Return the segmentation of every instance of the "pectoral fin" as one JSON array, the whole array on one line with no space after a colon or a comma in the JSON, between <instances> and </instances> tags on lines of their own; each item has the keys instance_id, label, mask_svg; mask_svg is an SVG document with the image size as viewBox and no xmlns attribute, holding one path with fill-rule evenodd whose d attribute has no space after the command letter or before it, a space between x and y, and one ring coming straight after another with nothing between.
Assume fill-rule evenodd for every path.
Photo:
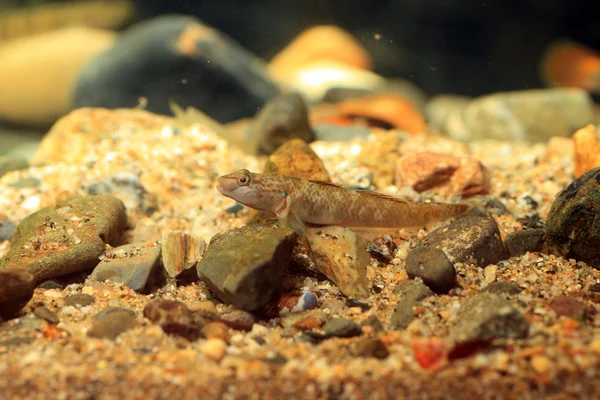
<instances>
[{"instance_id":1,"label":"pectoral fin","mask_svg":"<svg viewBox=\"0 0 600 400\"><path fill-rule=\"evenodd\" d=\"M291 228L299 234L302 235L306 234L307 230L306 224L293 212L289 212L286 216L278 217L281 222Z\"/></svg>"}]
</instances>

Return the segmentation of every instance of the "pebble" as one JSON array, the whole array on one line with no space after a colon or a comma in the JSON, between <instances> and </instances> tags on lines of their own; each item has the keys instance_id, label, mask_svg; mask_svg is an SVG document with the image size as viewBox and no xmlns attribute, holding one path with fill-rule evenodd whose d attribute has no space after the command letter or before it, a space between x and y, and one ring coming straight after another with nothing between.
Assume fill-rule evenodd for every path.
<instances>
[{"instance_id":1,"label":"pebble","mask_svg":"<svg viewBox=\"0 0 600 400\"><path fill-rule=\"evenodd\" d=\"M229 309L219 314L219 320L228 326L234 329L243 330L247 331L251 330L256 321L255 317L250 313L246 311L238 309Z\"/></svg>"},{"instance_id":2,"label":"pebble","mask_svg":"<svg viewBox=\"0 0 600 400\"><path fill-rule=\"evenodd\" d=\"M318 270L334 283L346 297L361 299L368 297L369 293L369 284L367 276L367 267L370 262L369 254L365 249L367 242L354 231L350 229L337 226L326 226L317 228L309 228L306 235L308 242L310 254Z\"/></svg>"},{"instance_id":3,"label":"pebble","mask_svg":"<svg viewBox=\"0 0 600 400\"><path fill-rule=\"evenodd\" d=\"M38 286L37 288L47 290L51 289L55 289L62 290L65 286L53 280L47 280L49 281L45 281L39 285Z\"/></svg>"},{"instance_id":4,"label":"pebble","mask_svg":"<svg viewBox=\"0 0 600 400\"><path fill-rule=\"evenodd\" d=\"M552 370L554 362L545 355L536 354L531 357L531 366L537 373L542 375L547 373Z\"/></svg>"},{"instance_id":5,"label":"pebble","mask_svg":"<svg viewBox=\"0 0 600 400\"><path fill-rule=\"evenodd\" d=\"M227 325L221 322L209 322L201 328L201 332L206 338L211 339L217 338L222 340L226 342L229 341L229 337L230 337Z\"/></svg>"},{"instance_id":6,"label":"pebble","mask_svg":"<svg viewBox=\"0 0 600 400\"><path fill-rule=\"evenodd\" d=\"M73 294L65 297L64 299L65 305L70 306L80 306L82 307L94 304L96 300L95 297L88 294L79 293L77 294Z\"/></svg>"},{"instance_id":7,"label":"pebble","mask_svg":"<svg viewBox=\"0 0 600 400\"><path fill-rule=\"evenodd\" d=\"M219 361L225 356L227 348L227 343L223 339L217 338L210 338L201 345L200 350L204 355L213 360Z\"/></svg>"},{"instance_id":8,"label":"pebble","mask_svg":"<svg viewBox=\"0 0 600 400\"><path fill-rule=\"evenodd\" d=\"M434 291L438 293L447 293L454 285L456 272L453 264L442 250L434 247L418 247L407 254L406 261L406 271L410 279L417 277L421 278L426 285Z\"/></svg>"},{"instance_id":9,"label":"pebble","mask_svg":"<svg viewBox=\"0 0 600 400\"><path fill-rule=\"evenodd\" d=\"M318 304L318 300L315 294L309 291L305 291L298 299L297 304L292 308L291 312L301 312L309 310L316 308Z\"/></svg>"},{"instance_id":10,"label":"pebble","mask_svg":"<svg viewBox=\"0 0 600 400\"><path fill-rule=\"evenodd\" d=\"M285 273L285 267L290 259L296 242L296 234L291 228L281 227L276 223L267 221L220 233L213 237L204 256L197 266L198 277L206 282L219 299L247 311L253 311L267 304L274 296L282 284Z\"/></svg>"},{"instance_id":11,"label":"pebble","mask_svg":"<svg viewBox=\"0 0 600 400\"><path fill-rule=\"evenodd\" d=\"M559 316L563 316L583 322L591 318L596 311L591 307L588 307L585 303L566 295L560 295L554 298L553 298L549 305L552 310Z\"/></svg>"},{"instance_id":12,"label":"pebble","mask_svg":"<svg viewBox=\"0 0 600 400\"><path fill-rule=\"evenodd\" d=\"M464 216L447 226L443 226L435 230L420 241L416 248L410 251L420 251L424 248L434 248L441 249L452 263L464 263L473 264L483 268L490 264L495 264L508 258L500 233L498 226L493 219L484 217Z\"/></svg>"},{"instance_id":13,"label":"pebble","mask_svg":"<svg viewBox=\"0 0 600 400\"><path fill-rule=\"evenodd\" d=\"M390 235L384 235L375 239L368 244L367 248L370 253L376 258L380 261L385 263L389 263L393 260L395 252L397 248L397 244L395 243Z\"/></svg>"},{"instance_id":14,"label":"pebble","mask_svg":"<svg viewBox=\"0 0 600 400\"><path fill-rule=\"evenodd\" d=\"M34 308L33 313L35 316L48 322L54 324L58 324L60 320L59 319L59 318L55 313L44 306L39 306Z\"/></svg>"},{"instance_id":15,"label":"pebble","mask_svg":"<svg viewBox=\"0 0 600 400\"><path fill-rule=\"evenodd\" d=\"M198 236L181 231L172 231L168 230L163 232L161 244L162 244L162 258L164 267L170 277L175 278L185 271L195 267L206 250L206 242Z\"/></svg>"},{"instance_id":16,"label":"pebble","mask_svg":"<svg viewBox=\"0 0 600 400\"><path fill-rule=\"evenodd\" d=\"M386 345L379 339L366 338L362 338L354 344L352 348L352 352L354 356L361 357L370 357L380 359L384 359L389 356L389 352Z\"/></svg>"},{"instance_id":17,"label":"pebble","mask_svg":"<svg viewBox=\"0 0 600 400\"><path fill-rule=\"evenodd\" d=\"M596 168L587 172L575 180L555 198L546 221L546 242L551 253L585 262L597 269L600 269L600 229L595 223L596 217L600 211L600 168Z\"/></svg>"},{"instance_id":18,"label":"pebble","mask_svg":"<svg viewBox=\"0 0 600 400\"><path fill-rule=\"evenodd\" d=\"M453 139L464 141L470 141L480 139L490 139L541 142L545 142L552 136L568 137L575 130L593 121L593 103L589 95L585 90L574 88L555 88L551 89L538 89L499 93L484 96L470 101L465 107L453 110L447 118L443 130Z\"/></svg>"},{"instance_id":19,"label":"pebble","mask_svg":"<svg viewBox=\"0 0 600 400\"><path fill-rule=\"evenodd\" d=\"M172 112L168 101L173 98L182 105L198 108L220 122L228 122L251 116L269 100L279 93L279 88L268 76L266 66L262 61L221 33L190 16L166 15L143 21L132 26L120 34L113 47L95 57L83 67L75 85L73 101L76 108L86 107L131 108L137 105L141 96L147 98L146 109L159 114L167 115Z\"/></svg>"},{"instance_id":20,"label":"pebble","mask_svg":"<svg viewBox=\"0 0 600 400\"><path fill-rule=\"evenodd\" d=\"M211 322L213 318L204 313L193 313L182 301L159 299L155 299L148 303L144 308L143 315L152 322L161 326L165 333L183 337L191 341L198 339L202 334L202 328L206 323Z\"/></svg>"},{"instance_id":21,"label":"pebble","mask_svg":"<svg viewBox=\"0 0 600 400\"><path fill-rule=\"evenodd\" d=\"M537 252L542 250L545 234L544 229L527 229L523 230L515 231L507 235L505 239L505 245L510 257L520 256L528 252Z\"/></svg>"},{"instance_id":22,"label":"pebble","mask_svg":"<svg viewBox=\"0 0 600 400\"><path fill-rule=\"evenodd\" d=\"M15 223L8 219L1 219L0 217L0 242L8 240L11 240L12 236L13 236L16 229L16 227Z\"/></svg>"},{"instance_id":23,"label":"pebble","mask_svg":"<svg viewBox=\"0 0 600 400\"><path fill-rule=\"evenodd\" d=\"M103 311L96 316L92 321L92 326L87 333L88 336L98 338L102 338L111 340L115 340L119 335L134 328L138 325L137 321L133 315L131 310L113 308L110 312Z\"/></svg>"},{"instance_id":24,"label":"pebble","mask_svg":"<svg viewBox=\"0 0 600 400\"><path fill-rule=\"evenodd\" d=\"M408 186L419 192L435 189L440 195L449 197L458 196L465 198L477 195L484 195L489 193L491 189L491 173L480 161L472 157L460 157L452 155L427 151L408 153L397 160L395 182L397 186Z\"/></svg>"},{"instance_id":25,"label":"pebble","mask_svg":"<svg viewBox=\"0 0 600 400\"><path fill-rule=\"evenodd\" d=\"M271 154L287 141L293 139L299 139L309 143L314 140L314 133L309 123L307 106L302 98L298 93L291 92L282 94L275 98L265 105L257 115L252 123L248 128L247 137L258 140L258 152L261 154Z\"/></svg>"},{"instance_id":26,"label":"pebble","mask_svg":"<svg viewBox=\"0 0 600 400\"><path fill-rule=\"evenodd\" d=\"M420 304L422 300L434 294L424 283L418 280L413 280L411 281L406 281L397 286L394 291L400 294L392 315L390 322L391 329L400 330L406 329L415 318L414 308Z\"/></svg>"},{"instance_id":27,"label":"pebble","mask_svg":"<svg viewBox=\"0 0 600 400\"><path fill-rule=\"evenodd\" d=\"M514 307L511 302L495 294L489 293L479 293L467 299L463 302L457 318L456 324L451 328L449 336L452 341L459 342L484 341L502 338L511 338L516 339L528 337L529 328L529 324L521 312Z\"/></svg>"},{"instance_id":28,"label":"pebble","mask_svg":"<svg viewBox=\"0 0 600 400\"><path fill-rule=\"evenodd\" d=\"M360 325L353 321L345 318L333 318L325 323L323 330L325 334L329 337L351 337L358 336L362 334L362 329Z\"/></svg>"},{"instance_id":29,"label":"pebble","mask_svg":"<svg viewBox=\"0 0 600 400\"><path fill-rule=\"evenodd\" d=\"M115 245L124 231L127 219L123 203L119 199L109 196L88 196L71 198L31 214L20 222L11 241L11 251L0 260L0 269L9 268L13 266L23 266L34 275L36 281L43 281L67 274L91 269L97 265L105 250L105 244Z\"/></svg>"},{"instance_id":30,"label":"pebble","mask_svg":"<svg viewBox=\"0 0 600 400\"><path fill-rule=\"evenodd\" d=\"M25 269L13 267L0 270L0 318L8 319L21 310L29 301L33 297L33 293L35 286L34 276Z\"/></svg>"},{"instance_id":31,"label":"pebble","mask_svg":"<svg viewBox=\"0 0 600 400\"><path fill-rule=\"evenodd\" d=\"M156 270L160 260L161 251L161 247L153 243L135 243L117 247L109 251L96 267L88 278L89 281L97 281L102 282L106 280L123 283L134 291L143 291Z\"/></svg>"}]
</instances>

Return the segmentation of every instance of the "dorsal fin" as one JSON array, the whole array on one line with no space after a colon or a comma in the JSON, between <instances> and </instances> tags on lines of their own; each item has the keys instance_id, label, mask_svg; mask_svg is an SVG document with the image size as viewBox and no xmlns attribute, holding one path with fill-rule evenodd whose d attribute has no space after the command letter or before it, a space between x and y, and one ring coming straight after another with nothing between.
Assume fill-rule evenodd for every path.
<instances>
[{"instance_id":1,"label":"dorsal fin","mask_svg":"<svg viewBox=\"0 0 600 400\"><path fill-rule=\"evenodd\" d=\"M343 188L342 186L329 182L322 181L316 180L307 180L310 182L316 184L322 185L331 186L339 188Z\"/></svg>"}]
</instances>

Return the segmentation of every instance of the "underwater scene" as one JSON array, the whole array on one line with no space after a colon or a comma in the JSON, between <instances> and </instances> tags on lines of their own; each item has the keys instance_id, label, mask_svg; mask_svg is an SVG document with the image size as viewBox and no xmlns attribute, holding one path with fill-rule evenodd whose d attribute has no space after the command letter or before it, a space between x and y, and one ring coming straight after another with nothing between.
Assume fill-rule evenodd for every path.
<instances>
[{"instance_id":1,"label":"underwater scene","mask_svg":"<svg viewBox=\"0 0 600 400\"><path fill-rule=\"evenodd\" d=\"M600 394L600 2L547 0L379 0L229 0L4 0L0 2L0 399L596 399Z\"/></svg>"}]
</instances>

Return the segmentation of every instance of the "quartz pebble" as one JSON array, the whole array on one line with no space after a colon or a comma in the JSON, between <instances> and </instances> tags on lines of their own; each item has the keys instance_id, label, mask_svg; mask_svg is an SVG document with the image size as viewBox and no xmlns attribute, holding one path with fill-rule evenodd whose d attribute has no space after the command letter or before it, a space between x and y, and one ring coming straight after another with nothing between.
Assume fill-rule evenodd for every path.
<instances>
[{"instance_id":1,"label":"quartz pebble","mask_svg":"<svg viewBox=\"0 0 600 400\"><path fill-rule=\"evenodd\" d=\"M200 348L201 351L204 355L213 360L218 361L222 359L226 353L227 343L223 340L219 338L210 338L203 343Z\"/></svg>"}]
</instances>

